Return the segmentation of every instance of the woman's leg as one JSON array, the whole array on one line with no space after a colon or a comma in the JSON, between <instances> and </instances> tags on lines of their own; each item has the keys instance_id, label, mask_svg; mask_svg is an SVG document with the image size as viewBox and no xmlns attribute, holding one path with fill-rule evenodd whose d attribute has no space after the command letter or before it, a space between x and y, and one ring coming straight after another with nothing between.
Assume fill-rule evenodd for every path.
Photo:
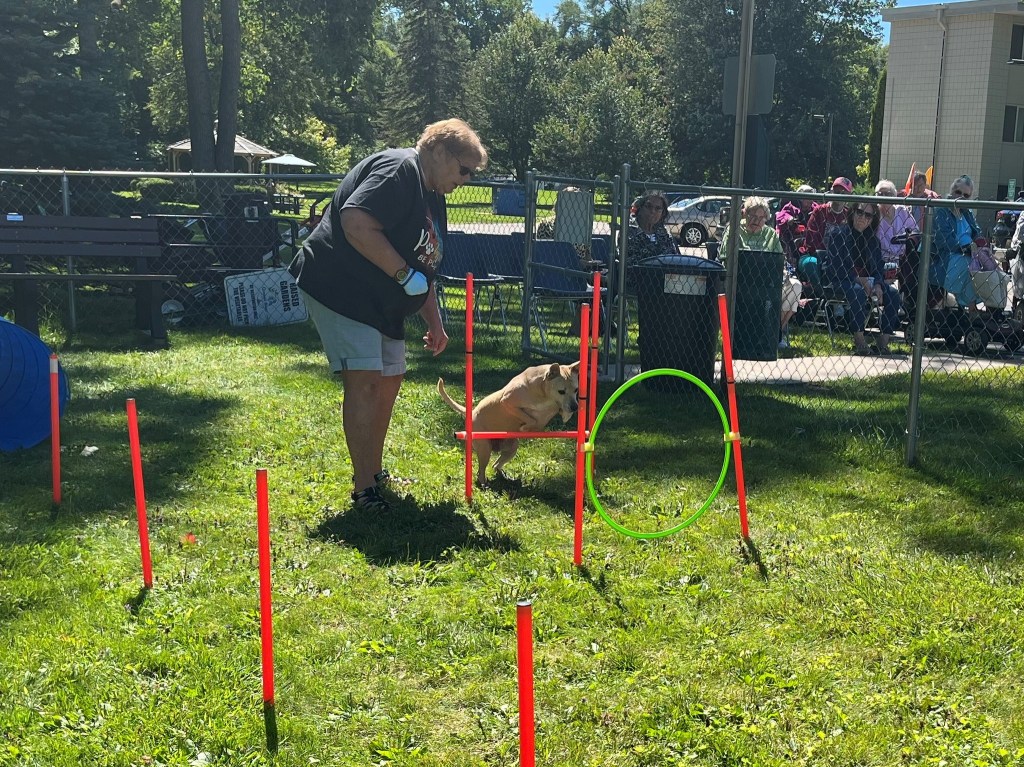
<instances>
[{"instance_id":1,"label":"woman's leg","mask_svg":"<svg viewBox=\"0 0 1024 767\"><path fill-rule=\"evenodd\" d=\"M880 331L878 344L879 352L888 353L890 337L899 326L899 312L901 301L898 291L892 286L888 284L883 284L883 304L879 321Z\"/></svg>"},{"instance_id":2,"label":"woman's leg","mask_svg":"<svg viewBox=\"0 0 1024 767\"><path fill-rule=\"evenodd\" d=\"M944 286L947 291L956 295L958 305L970 309L975 309L978 300L969 271L969 261L967 257L961 254L952 254L946 268Z\"/></svg>"},{"instance_id":3,"label":"woman's leg","mask_svg":"<svg viewBox=\"0 0 1024 767\"><path fill-rule=\"evenodd\" d=\"M355 490L360 491L375 485L374 476L382 470L383 449L395 402L403 379L403 375L383 376L380 371L351 370L342 372L344 387L344 396L342 409L343 429L353 468Z\"/></svg>"}]
</instances>

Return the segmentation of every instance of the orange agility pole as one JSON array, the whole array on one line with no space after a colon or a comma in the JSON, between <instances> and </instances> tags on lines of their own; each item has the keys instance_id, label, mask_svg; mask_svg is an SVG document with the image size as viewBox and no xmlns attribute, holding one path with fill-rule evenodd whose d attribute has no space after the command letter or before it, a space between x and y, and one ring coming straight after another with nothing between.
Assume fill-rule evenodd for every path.
<instances>
[{"instance_id":1,"label":"orange agility pole","mask_svg":"<svg viewBox=\"0 0 1024 767\"><path fill-rule=\"evenodd\" d=\"M746 496L743 469L738 410L736 395L730 332L728 320L728 314L725 294L719 294L718 300L720 321L723 345L723 363L728 392L730 419L732 432L730 436L734 449L737 492L738 498L741 529L741 534L745 539L749 537Z\"/></svg>"},{"instance_id":2,"label":"orange agility pole","mask_svg":"<svg viewBox=\"0 0 1024 767\"><path fill-rule=\"evenodd\" d=\"M271 583L271 568L267 469L257 469L256 476L260 608L260 621L264 719L268 751L277 753L278 748L278 738L275 709Z\"/></svg>"},{"instance_id":3,"label":"orange agility pole","mask_svg":"<svg viewBox=\"0 0 1024 767\"><path fill-rule=\"evenodd\" d=\"M60 425L59 368L57 354L51 354L49 358L51 443L52 496L54 504L60 504L62 499L61 486Z\"/></svg>"},{"instance_id":4,"label":"orange agility pole","mask_svg":"<svg viewBox=\"0 0 1024 767\"><path fill-rule=\"evenodd\" d=\"M468 502L472 497L473 473L473 407L473 300L474 289L472 272L466 274L466 314L465 318L466 338L465 391L466 402L465 413L465 430L463 438L465 439L465 496Z\"/></svg>"},{"instance_id":5,"label":"orange agility pole","mask_svg":"<svg viewBox=\"0 0 1024 767\"><path fill-rule=\"evenodd\" d=\"M580 371L580 407L577 413L577 428L571 431L515 432L473 431L472 426L473 392L473 277L472 273L466 273L466 310L465 315L466 335L465 391L466 403L465 428L454 433L456 439L465 440L465 496L468 502L472 500L474 454L471 441L478 439L548 439L555 438L578 439L581 421L585 443L592 421L591 412L594 407L585 407L588 397L587 391L592 392L588 399L596 398L596 380L590 381L585 376L590 374L586 371L596 370L596 364L588 366L587 357L590 353L589 332L591 325L590 319L581 320ZM593 302L597 303L600 299L600 274L595 273ZM580 485L584 475L580 473L576 484ZM590 307L584 303L583 308L589 312ZM592 356L596 360L596 346ZM582 506L582 499L577 502Z\"/></svg>"},{"instance_id":6,"label":"orange agility pole","mask_svg":"<svg viewBox=\"0 0 1024 767\"><path fill-rule=\"evenodd\" d=\"M137 514L144 587L151 590L153 584L153 579L145 496L137 415L136 402L132 397L126 400L130 449L132 465L134 490Z\"/></svg>"},{"instance_id":7,"label":"orange agility pole","mask_svg":"<svg viewBox=\"0 0 1024 767\"><path fill-rule=\"evenodd\" d=\"M580 383L577 416L576 447L576 473L574 519L574 546L573 563L578 567L582 565L582 540L583 530L584 482L586 468L584 447L589 435L589 415L590 410L588 406L590 373L589 335L591 306L584 304L581 309L581 329L579 377Z\"/></svg>"},{"instance_id":8,"label":"orange agility pole","mask_svg":"<svg viewBox=\"0 0 1024 767\"><path fill-rule=\"evenodd\" d=\"M532 606L530 600L522 600L517 603L517 654L519 717L520 767L535 767L536 752L535 735L534 690L532 632Z\"/></svg>"}]
</instances>

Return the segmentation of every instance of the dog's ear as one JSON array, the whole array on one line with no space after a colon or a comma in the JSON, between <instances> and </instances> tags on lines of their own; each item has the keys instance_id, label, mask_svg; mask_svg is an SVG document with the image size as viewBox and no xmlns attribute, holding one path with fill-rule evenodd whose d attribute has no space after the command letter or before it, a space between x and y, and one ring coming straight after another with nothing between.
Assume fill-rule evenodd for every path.
<instances>
[{"instance_id":1,"label":"dog's ear","mask_svg":"<svg viewBox=\"0 0 1024 767\"><path fill-rule=\"evenodd\" d=\"M572 373L576 373L580 365L580 361L577 361L568 366L568 370Z\"/></svg>"},{"instance_id":2,"label":"dog's ear","mask_svg":"<svg viewBox=\"0 0 1024 767\"><path fill-rule=\"evenodd\" d=\"M545 376L545 380L549 380L561 377L561 366L557 363L553 363L549 366Z\"/></svg>"}]
</instances>

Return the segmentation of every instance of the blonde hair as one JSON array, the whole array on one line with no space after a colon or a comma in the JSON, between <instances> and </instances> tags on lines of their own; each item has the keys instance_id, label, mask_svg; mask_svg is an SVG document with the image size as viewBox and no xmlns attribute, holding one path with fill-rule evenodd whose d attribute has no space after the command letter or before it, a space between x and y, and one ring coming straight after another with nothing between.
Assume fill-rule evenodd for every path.
<instances>
[{"instance_id":1,"label":"blonde hair","mask_svg":"<svg viewBox=\"0 0 1024 767\"><path fill-rule=\"evenodd\" d=\"M476 156L477 160L474 170L480 170L487 166L488 154L477 133L464 121L458 118L451 118L432 123L427 125L416 144L416 149L421 152L439 147L443 148L459 157L466 155Z\"/></svg>"}]
</instances>

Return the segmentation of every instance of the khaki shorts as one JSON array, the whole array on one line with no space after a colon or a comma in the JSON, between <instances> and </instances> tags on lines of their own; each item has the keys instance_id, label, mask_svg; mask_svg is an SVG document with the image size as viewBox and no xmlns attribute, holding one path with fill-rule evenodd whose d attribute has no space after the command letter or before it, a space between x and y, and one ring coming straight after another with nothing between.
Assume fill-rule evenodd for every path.
<instances>
[{"instance_id":1,"label":"khaki shorts","mask_svg":"<svg viewBox=\"0 0 1024 767\"><path fill-rule=\"evenodd\" d=\"M338 374L346 370L379 371L386 377L402 375L406 372L405 341L388 338L376 329L339 314L321 304L302 291L303 301L309 315L317 329L332 372Z\"/></svg>"}]
</instances>

